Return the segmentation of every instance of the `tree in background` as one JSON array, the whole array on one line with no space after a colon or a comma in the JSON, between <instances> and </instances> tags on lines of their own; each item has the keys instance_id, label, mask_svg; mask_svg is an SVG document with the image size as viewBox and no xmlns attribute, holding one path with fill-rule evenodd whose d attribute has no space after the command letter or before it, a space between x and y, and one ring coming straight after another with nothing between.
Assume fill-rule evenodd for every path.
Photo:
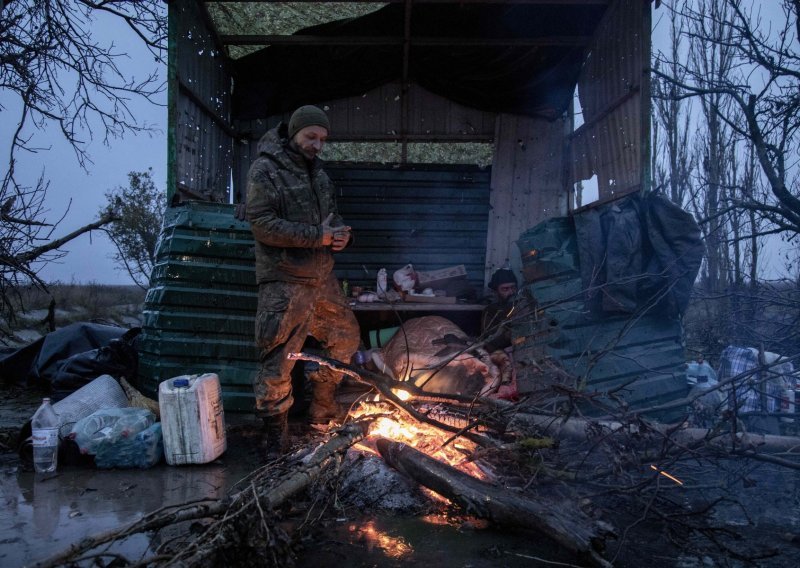
<instances>
[{"instance_id":1,"label":"tree in background","mask_svg":"<svg viewBox=\"0 0 800 568\"><path fill-rule=\"evenodd\" d=\"M760 252L768 235L780 235L784 241L796 242L800 231L799 137L800 119L800 0L782 0L780 17L767 18L760 10L770 6L739 0L685 0L665 4L673 27L673 43L667 53L656 53L653 63L655 123L665 131L653 146L660 155L654 158L654 177L697 216L706 237L707 253L700 290L700 303L705 305L709 347L718 348L717 342L738 342L750 344L782 342L784 350L799 349L798 335L790 323L798 320L797 283L769 283L763 282ZM677 103L690 100L698 102L691 119L681 120ZM688 129L695 139L687 154L682 135ZM681 175L683 164L697 164L689 179ZM684 194L674 189L675 179L690 185Z\"/></svg>"},{"instance_id":2,"label":"tree in background","mask_svg":"<svg viewBox=\"0 0 800 568\"><path fill-rule=\"evenodd\" d=\"M672 201L685 208L695 196L691 192L693 187L691 179L696 167L696 160L691 148L692 130L691 120L692 112L692 99L684 99L682 90L676 83L684 78L685 72L681 63L684 31L682 20L675 11L669 11L669 53L667 57L657 58L654 63L657 69L665 62L669 68L662 70L669 76L678 80L674 81L665 79L657 74L652 80L653 136L652 170L656 187L669 196Z\"/></svg>"},{"instance_id":3,"label":"tree in background","mask_svg":"<svg viewBox=\"0 0 800 568\"><path fill-rule=\"evenodd\" d=\"M128 172L129 183L128 187L118 187L105 193L108 203L107 207L100 211L100 216L110 216L115 220L103 228L117 248L117 252L114 256L115 262L126 271L137 285L143 289L147 289L151 272L155 263L155 251L166 204L166 193L162 190L158 190L152 178L152 169L144 172Z\"/></svg>"},{"instance_id":4,"label":"tree in background","mask_svg":"<svg viewBox=\"0 0 800 568\"><path fill-rule=\"evenodd\" d=\"M0 3L0 90L10 107L2 108L4 125L11 125L7 166L0 182L0 316L13 320L17 287L30 284L46 289L45 284L37 275L43 264L64 256L60 247L80 235L113 222L115 218L107 211L95 221L63 236L57 236L56 230L67 211L55 212L54 221L44 204L48 190L56 189L44 171L32 185L18 179L16 168L20 154L38 154L50 145L41 139L45 130L54 127L70 145L80 165L88 170L92 164L87 148L90 141L100 139L106 144L127 134L152 130L151 126L138 123L129 103L136 97L150 101L165 88L161 72L166 51L166 4L160 0L121 1L59 0L5 0ZM125 68L126 53L112 43L105 45L93 38L92 31L103 17L121 18L149 49L154 59L153 72L142 78L133 77ZM10 109L17 113L16 117L9 116Z\"/></svg>"}]
</instances>

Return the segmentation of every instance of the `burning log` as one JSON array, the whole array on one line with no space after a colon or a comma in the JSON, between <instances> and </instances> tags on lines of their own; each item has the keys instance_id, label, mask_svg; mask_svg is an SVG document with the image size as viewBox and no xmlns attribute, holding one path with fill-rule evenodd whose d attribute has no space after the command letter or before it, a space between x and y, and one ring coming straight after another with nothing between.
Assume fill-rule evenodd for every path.
<instances>
[{"instance_id":1,"label":"burning log","mask_svg":"<svg viewBox=\"0 0 800 568\"><path fill-rule=\"evenodd\" d=\"M462 507L469 513L492 520L500 525L535 529L576 553L583 559L598 566L611 567L610 563L601 556L609 532L607 527L594 522L574 506L561 502L557 504L533 501L521 495L489 485L406 445L383 438L376 442L379 452L387 463L423 485Z\"/></svg>"}]
</instances>

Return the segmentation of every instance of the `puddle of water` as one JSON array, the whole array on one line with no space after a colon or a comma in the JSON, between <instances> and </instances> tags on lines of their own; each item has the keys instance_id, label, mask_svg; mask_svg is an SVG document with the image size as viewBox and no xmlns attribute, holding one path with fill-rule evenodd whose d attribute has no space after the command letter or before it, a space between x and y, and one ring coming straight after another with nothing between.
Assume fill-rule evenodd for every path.
<instances>
[{"instance_id":1,"label":"puddle of water","mask_svg":"<svg viewBox=\"0 0 800 568\"><path fill-rule=\"evenodd\" d=\"M315 545L299 552L296 565L300 567L335 566L342 568L426 565L431 567L444 566L460 566L474 568L493 568L500 566L512 568L535 565L536 559L574 563L575 557L544 538L525 531L502 530L477 520L455 521L439 516L417 517L399 517L379 516L354 520L341 520L334 525L328 525L314 539Z\"/></svg>"},{"instance_id":2,"label":"puddle of water","mask_svg":"<svg viewBox=\"0 0 800 568\"><path fill-rule=\"evenodd\" d=\"M0 495L4 503L0 515L0 566L23 566L42 560L62 551L83 538L108 530L125 526L162 507L196 500L221 498L233 485L252 470L252 463L231 456L208 465L177 467L162 465L146 470L99 470L65 466L56 476L45 479L31 471L24 471L18 467L3 467L0 471ZM144 536L137 536L112 549L134 558L148 550L150 539Z\"/></svg>"}]
</instances>

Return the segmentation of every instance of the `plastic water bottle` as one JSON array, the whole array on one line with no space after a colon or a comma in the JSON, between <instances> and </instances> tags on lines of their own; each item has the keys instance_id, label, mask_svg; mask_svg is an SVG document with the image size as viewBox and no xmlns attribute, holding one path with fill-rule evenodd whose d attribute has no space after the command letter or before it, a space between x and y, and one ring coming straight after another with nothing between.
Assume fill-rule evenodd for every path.
<instances>
[{"instance_id":1,"label":"plastic water bottle","mask_svg":"<svg viewBox=\"0 0 800 568\"><path fill-rule=\"evenodd\" d=\"M387 272L385 268L381 268L378 272L376 283L376 292L378 297L382 299L386 298L387 288Z\"/></svg>"},{"instance_id":2,"label":"plastic water bottle","mask_svg":"<svg viewBox=\"0 0 800 568\"><path fill-rule=\"evenodd\" d=\"M56 471L57 465L59 438L59 422L58 417L50 403L50 398L44 398L42 404L33 416L31 423L32 428L33 456L34 468L37 473L50 473Z\"/></svg>"}]
</instances>

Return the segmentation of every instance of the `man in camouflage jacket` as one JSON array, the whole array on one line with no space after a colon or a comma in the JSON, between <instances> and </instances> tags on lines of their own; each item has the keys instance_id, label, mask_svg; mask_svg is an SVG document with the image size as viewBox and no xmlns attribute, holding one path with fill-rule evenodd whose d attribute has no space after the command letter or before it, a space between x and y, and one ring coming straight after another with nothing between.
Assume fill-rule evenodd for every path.
<instances>
[{"instance_id":1,"label":"man in camouflage jacket","mask_svg":"<svg viewBox=\"0 0 800 568\"><path fill-rule=\"evenodd\" d=\"M348 362L358 347L360 335L358 325L333 273L333 253L343 249L352 241L350 227L344 225L336 209L334 188L318 157L329 131L328 118L322 110L312 106L304 106L295 111L287 125L282 123L264 135L258 143L259 155L249 169L246 212L256 243L256 275L259 286L258 310L256 320L256 340L261 350L259 371L254 379L256 412L264 419L267 439L267 451L270 456L284 452L288 446L287 413L293 402L291 372L294 362L286 359L287 353L301 350L308 335L317 339L333 358ZM334 398L335 389L342 376L322 366L317 372L311 374L313 393L308 420L313 423L325 423L337 417L339 410Z\"/></svg>"}]
</instances>

